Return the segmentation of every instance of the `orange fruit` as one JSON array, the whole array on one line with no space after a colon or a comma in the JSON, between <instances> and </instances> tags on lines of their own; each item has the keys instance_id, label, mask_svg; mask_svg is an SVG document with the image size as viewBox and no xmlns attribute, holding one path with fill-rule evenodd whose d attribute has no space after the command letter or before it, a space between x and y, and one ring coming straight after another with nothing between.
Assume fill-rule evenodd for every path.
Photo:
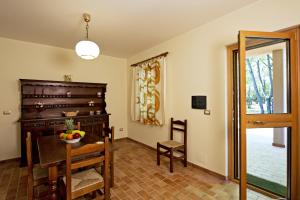
<instances>
[{"instance_id":1,"label":"orange fruit","mask_svg":"<svg viewBox=\"0 0 300 200\"><path fill-rule=\"evenodd\" d=\"M72 140L73 138L72 134L67 134L66 139L68 140Z\"/></svg>"}]
</instances>

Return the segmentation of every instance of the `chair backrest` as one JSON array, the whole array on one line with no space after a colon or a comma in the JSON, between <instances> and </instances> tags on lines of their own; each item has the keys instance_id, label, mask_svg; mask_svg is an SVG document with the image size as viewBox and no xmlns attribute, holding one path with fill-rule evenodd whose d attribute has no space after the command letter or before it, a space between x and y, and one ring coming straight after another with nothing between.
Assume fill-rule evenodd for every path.
<instances>
[{"instance_id":1,"label":"chair backrest","mask_svg":"<svg viewBox=\"0 0 300 200\"><path fill-rule=\"evenodd\" d=\"M103 127L103 132L102 137L108 137L110 142L113 144L114 142L114 126L110 127L112 128L107 127Z\"/></svg>"},{"instance_id":2,"label":"chair backrest","mask_svg":"<svg viewBox=\"0 0 300 200\"><path fill-rule=\"evenodd\" d=\"M174 138L174 130L177 131L182 132L184 135L184 143L186 146L187 140L187 120L182 121L178 120L174 120L172 117L171 120L170 135L170 139L173 140Z\"/></svg>"},{"instance_id":3,"label":"chair backrest","mask_svg":"<svg viewBox=\"0 0 300 200\"><path fill-rule=\"evenodd\" d=\"M71 181L72 171L72 170L88 166L94 166L99 163L104 162L104 190L105 192L109 190L109 185L108 181L109 177L108 175L109 159L109 140L107 137L104 139L104 143L100 144L96 143L92 144L87 144L83 146L76 148L72 148L72 144L67 144L66 147L66 184L67 200L72 199ZM77 158L77 161L71 161L75 158L73 157Z\"/></svg>"}]
</instances>

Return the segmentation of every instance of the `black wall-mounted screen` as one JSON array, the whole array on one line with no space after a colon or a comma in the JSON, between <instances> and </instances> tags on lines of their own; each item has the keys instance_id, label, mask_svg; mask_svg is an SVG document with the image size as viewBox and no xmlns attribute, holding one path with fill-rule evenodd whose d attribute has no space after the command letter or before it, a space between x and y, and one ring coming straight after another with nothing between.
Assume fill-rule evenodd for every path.
<instances>
[{"instance_id":1,"label":"black wall-mounted screen","mask_svg":"<svg viewBox=\"0 0 300 200\"><path fill-rule=\"evenodd\" d=\"M206 109L206 96L192 96L192 108L195 109Z\"/></svg>"}]
</instances>

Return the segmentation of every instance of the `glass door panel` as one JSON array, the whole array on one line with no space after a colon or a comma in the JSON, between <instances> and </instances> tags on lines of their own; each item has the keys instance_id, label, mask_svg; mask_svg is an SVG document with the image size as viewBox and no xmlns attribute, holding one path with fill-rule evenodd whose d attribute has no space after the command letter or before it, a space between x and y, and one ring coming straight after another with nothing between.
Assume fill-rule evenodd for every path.
<instances>
[{"instance_id":1,"label":"glass door panel","mask_svg":"<svg viewBox=\"0 0 300 200\"><path fill-rule=\"evenodd\" d=\"M289 128L249 128L246 130L247 138L247 183L256 186L267 191L286 198L288 194L289 172L289 165L288 160L290 152L289 134L290 130Z\"/></svg>"},{"instance_id":2,"label":"glass door panel","mask_svg":"<svg viewBox=\"0 0 300 200\"><path fill-rule=\"evenodd\" d=\"M289 81L289 39L270 39L246 38L246 103L246 114L261 114L282 113L286 113L290 112L290 105L289 90L290 86Z\"/></svg>"}]
</instances>

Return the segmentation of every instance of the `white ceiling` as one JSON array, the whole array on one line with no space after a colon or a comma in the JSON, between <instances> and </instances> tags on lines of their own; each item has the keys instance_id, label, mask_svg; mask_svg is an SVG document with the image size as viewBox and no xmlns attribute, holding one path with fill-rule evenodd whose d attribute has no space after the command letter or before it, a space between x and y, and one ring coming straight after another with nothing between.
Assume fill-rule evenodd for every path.
<instances>
[{"instance_id":1,"label":"white ceiling","mask_svg":"<svg viewBox=\"0 0 300 200\"><path fill-rule=\"evenodd\" d=\"M77 41L84 38L85 34L85 26L81 16L85 12L92 14L92 20L90 24L90 39L100 44L101 49L103 54L119 57L129 57L140 51L151 47L173 37L203 24L209 21L226 14L257 0L0 0L0 37L4 37L72 49Z\"/></svg>"}]
</instances>

